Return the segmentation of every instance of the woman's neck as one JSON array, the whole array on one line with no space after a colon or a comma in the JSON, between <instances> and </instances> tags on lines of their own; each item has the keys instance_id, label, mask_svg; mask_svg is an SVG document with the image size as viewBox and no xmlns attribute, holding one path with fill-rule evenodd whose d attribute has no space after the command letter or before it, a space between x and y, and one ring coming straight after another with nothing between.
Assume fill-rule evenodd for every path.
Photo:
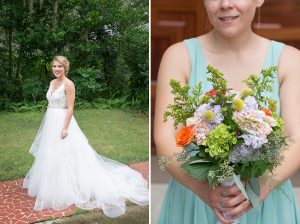
<instances>
[{"instance_id":1,"label":"woman's neck","mask_svg":"<svg viewBox=\"0 0 300 224\"><path fill-rule=\"evenodd\" d=\"M212 42L212 46L217 49L221 49L226 51L230 51L239 52L249 49L253 49L254 45L259 43L259 39L257 35L251 30L245 32L235 37L228 38L221 35L215 30L214 30L207 34L211 37L209 38Z\"/></svg>"},{"instance_id":2,"label":"woman's neck","mask_svg":"<svg viewBox=\"0 0 300 224\"><path fill-rule=\"evenodd\" d=\"M63 82L66 78L65 76L60 76L62 77L58 77L55 79L59 82Z\"/></svg>"}]
</instances>

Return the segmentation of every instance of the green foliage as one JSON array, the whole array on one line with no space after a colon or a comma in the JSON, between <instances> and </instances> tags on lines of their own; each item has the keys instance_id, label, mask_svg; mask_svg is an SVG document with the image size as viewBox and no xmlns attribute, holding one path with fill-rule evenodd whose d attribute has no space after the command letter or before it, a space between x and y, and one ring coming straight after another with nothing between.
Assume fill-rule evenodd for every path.
<instances>
[{"instance_id":1,"label":"green foliage","mask_svg":"<svg viewBox=\"0 0 300 224\"><path fill-rule=\"evenodd\" d=\"M239 173L241 177L241 179L253 179L262 176L266 171L267 170L272 170L273 166L273 164L268 161L264 160L259 160L252 162L252 161L245 163L241 164L237 164L235 168L236 173Z\"/></svg>"},{"instance_id":2,"label":"green foliage","mask_svg":"<svg viewBox=\"0 0 300 224\"><path fill-rule=\"evenodd\" d=\"M101 71L98 69L85 68L81 68L76 70L72 73L73 78L72 78L75 84L76 88L76 94L80 99L89 100L93 100L94 98L101 97L101 93L106 89L98 82L97 82L101 77Z\"/></svg>"},{"instance_id":3,"label":"green foliage","mask_svg":"<svg viewBox=\"0 0 300 224\"><path fill-rule=\"evenodd\" d=\"M273 66L270 67L262 70L261 74L263 75L259 76L255 74L249 76L244 82L249 88L251 88L253 96L254 96L258 103L267 104L270 99L264 96L265 91L266 92L270 92L272 91L272 87L271 85L273 82L274 75L273 74L276 70L277 72L277 67Z\"/></svg>"},{"instance_id":4,"label":"green foliage","mask_svg":"<svg viewBox=\"0 0 300 224\"><path fill-rule=\"evenodd\" d=\"M34 100L32 101L36 102L37 98L41 98L41 97L43 93L43 83L36 77L32 77L34 78L24 80L24 81L22 84L24 97L27 99Z\"/></svg>"},{"instance_id":5,"label":"green foliage","mask_svg":"<svg viewBox=\"0 0 300 224\"><path fill-rule=\"evenodd\" d=\"M227 89L227 83L225 79L223 78L224 74L222 73L217 69L209 65L207 68L207 73L211 75L206 79L211 82L214 90L220 95L222 96L223 94Z\"/></svg>"},{"instance_id":6,"label":"green foliage","mask_svg":"<svg viewBox=\"0 0 300 224\"><path fill-rule=\"evenodd\" d=\"M177 128L178 124L181 123L185 124L187 118L193 116L195 107L200 106L200 96L202 93L202 84L200 83L195 87L192 90L192 95L189 93L190 89L189 85L182 86L179 81L175 80L171 80L170 83L172 89L172 93L174 96L174 103L169 105L168 106L169 111L164 112L164 118L165 122L168 118L168 117L172 117L174 120L174 127Z\"/></svg>"},{"instance_id":7,"label":"green foliage","mask_svg":"<svg viewBox=\"0 0 300 224\"><path fill-rule=\"evenodd\" d=\"M132 109L140 112L144 112L140 102L134 99L129 99L129 96L122 96L122 97L110 99L102 98L97 98L90 101L78 99L76 99L75 105L75 109L86 109L90 108L90 109L94 108L103 109ZM29 102L24 101L22 102L13 102L15 103L7 102L3 101L3 107L5 107L5 110L11 112L19 113L28 112L32 112L45 111L47 107L47 101L43 100L45 101ZM0 106L2 106L1 103ZM1 98L4 99L6 98Z\"/></svg>"},{"instance_id":8,"label":"green foliage","mask_svg":"<svg viewBox=\"0 0 300 224\"><path fill-rule=\"evenodd\" d=\"M211 164L204 163L200 163L190 164L187 162L181 165L181 166L188 174L196 179L201 180L206 180L207 178L208 172L212 169L216 169L216 167Z\"/></svg>"},{"instance_id":9,"label":"green foliage","mask_svg":"<svg viewBox=\"0 0 300 224\"><path fill-rule=\"evenodd\" d=\"M31 13L27 1L0 1L0 70L1 74L0 81L0 110L6 110L11 102L36 101L41 100L44 96L49 82L52 78L50 62L55 55L66 55L71 62L69 78L75 82L80 99L92 101L98 97L109 99L119 98L126 96L127 101L132 100L142 108L148 108L148 98L144 98L148 92L148 31L146 25L148 21L148 5L146 1L100 0L78 1L80 0L58 1L58 11L54 12L53 1L34 1L33 9ZM87 83L84 83L85 78Z\"/></svg>"},{"instance_id":10,"label":"green foliage","mask_svg":"<svg viewBox=\"0 0 300 224\"><path fill-rule=\"evenodd\" d=\"M9 108L6 110L11 111L18 113L25 112L30 112L45 111L45 110L47 106L47 102L45 101L41 101L39 102L29 103L27 102L11 103Z\"/></svg>"}]
</instances>

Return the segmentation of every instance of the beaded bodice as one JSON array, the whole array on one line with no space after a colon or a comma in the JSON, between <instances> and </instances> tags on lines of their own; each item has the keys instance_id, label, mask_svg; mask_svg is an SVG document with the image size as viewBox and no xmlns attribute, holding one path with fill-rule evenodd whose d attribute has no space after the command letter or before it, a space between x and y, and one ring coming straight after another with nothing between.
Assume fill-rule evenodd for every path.
<instances>
[{"instance_id":1,"label":"beaded bodice","mask_svg":"<svg viewBox=\"0 0 300 224\"><path fill-rule=\"evenodd\" d=\"M54 89L53 90L53 86L50 82L50 86L48 90L46 95L48 102L48 107L53 108L67 108L67 97L65 92L64 83L59 86L58 88Z\"/></svg>"}]
</instances>

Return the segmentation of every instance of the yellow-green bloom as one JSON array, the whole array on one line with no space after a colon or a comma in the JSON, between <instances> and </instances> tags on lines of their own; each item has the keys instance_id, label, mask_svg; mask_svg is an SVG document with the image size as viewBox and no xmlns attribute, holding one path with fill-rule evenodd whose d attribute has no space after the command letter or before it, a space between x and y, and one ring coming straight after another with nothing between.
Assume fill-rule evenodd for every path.
<instances>
[{"instance_id":1,"label":"yellow-green bloom","mask_svg":"<svg viewBox=\"0 0 300 224\"><path fill-rule=\"evenodd\" d=\"M276 101L275 101L271 103L269 102L268 108L273 112L276 112L277 110L277 105Z\"/></svg>"},{"instance_id":2,"label":"yellow-green bloom","mask_svg":"<svg viewBox=\"0 0 300 224\"><path fill-rule=\"evenodd\" d=\"M236 144L237 140L235 132L230 132L230 130L228 126L222 123L221 123L214 129L209 132L206 139L204 140L202 144L208 147L204 151L209 153L211 157L222 158L226 158L229 154L230 149L232 145Z\"/></svg>"},{"instance_id":3,"label":"yellow-green bloom","mask_svg":"<svg viewBox=\"0 0 300 224\"><path fill-rule=\"evenodd\" d=\"M252 96L253 95L253 91L250 89L244 89L241 94L241 98L243 98L243 99L247 97L248 96Z\"/></svg>"},{"instance_id":4,"label":"yellow-green bloom","mask_svg":"<svg viewBox=\"0 0 300 224\"><path fill-rule=\"evenodd\" d=\"M244 105L244 103L242 99L238 98L237 98L233 100L232 105L234 110L238 111L242 109L243 109Z\"/></svg>"},{"instance_id":5,"label":"yellow-green bloom","mask_svg":"<svg viewBox=\"0 0 300 224\"><path fill-rule=\"evenodd\" d=\"M213 112L210 110L206 110L203 115L203 117L206 121L210 122L214 120L214 116L215 117Z\"/></svg>"}]
</instances>

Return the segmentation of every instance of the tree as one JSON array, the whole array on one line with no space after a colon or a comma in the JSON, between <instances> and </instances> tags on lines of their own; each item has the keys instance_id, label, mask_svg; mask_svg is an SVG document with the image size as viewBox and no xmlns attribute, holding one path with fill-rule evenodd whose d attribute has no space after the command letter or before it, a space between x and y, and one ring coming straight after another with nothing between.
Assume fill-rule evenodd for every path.
<instances>
[{"instance_id":1,"label":"tree","mask_svg":"<svg viewBox=\"0 0 300 224\"><path fill-rule=\"evenodd\" d=\"M84 1L78 0L63 1L53 0L25 0L21 1L15 0L9 1L1 0L0 21L0 59L2 76L0 80L1 93L0 102L0 109L4 109L6 102L13 101L19 102L24 101L32 101L44 99L45 92L52 77L50 63L54 55L64 55L68 57L71 63L70 78L74 80L76 87L85 91L78 91L78 97L87 100L93 100L97 98L112 98L127 95L129 99L143 96L144 107L148 106L147 98L148 90L148 32L147 28L148 18L148 5L145 0L141 1L135 0L128 1L118 0L88 0ZM30 89L34 90L34 94L27 93ZM83 80L89 80L87 85Z\"/></svg>"}]
</instances>

